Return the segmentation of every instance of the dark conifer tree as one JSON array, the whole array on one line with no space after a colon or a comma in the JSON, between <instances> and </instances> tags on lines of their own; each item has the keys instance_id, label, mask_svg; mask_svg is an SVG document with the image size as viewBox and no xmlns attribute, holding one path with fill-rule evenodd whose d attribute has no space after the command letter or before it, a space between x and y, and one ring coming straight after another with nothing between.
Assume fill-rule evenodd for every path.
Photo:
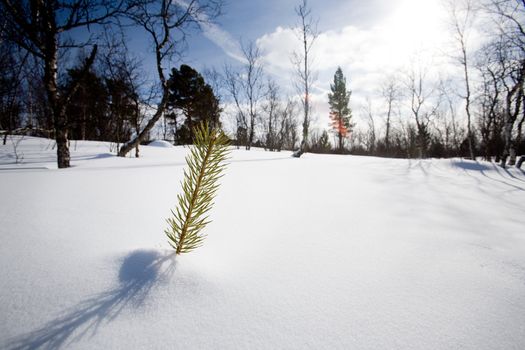
<instances>
[{"instance_id":1,"label":"dark conifer tree","mask_svg":"<svg viewBox=\"0 0 525 350\"><path fill-rule=\"evenodd\" d=\"M106 136L109 122L107 117L108 97L107 90L101 78L95 73L91 71L83 72L81 68L68 69L68 80L61 90L66 91L70 90L73 84L78 84L77 88L71 97L65 113L68 118L68 129L71 139L84 140L106 140L111 141Z\"/></svg>"},{"instance_id":2,"label":"dark conifer tree","mask_svg":"<svg viewBox=\"0 0 525 350\"><path fill-rule=\"evenodd\" d=\"M5 132L3 144L5 144L7 135L15 129L21 127L22 97L21 71L21 62L17 62L16 51L16 46L9 42L4 42L0 40L0 131Z\"/></svg>"},{"instance_id":3,"label":"dark conifer tree","mask_svg":"<svg viewBox=\"0 0 525 350\"><path fill-rule=\"evenodd\" d=\"M179 69L173 68L168 81L169 94L168 99L168 107L172 113L170 113L171 118L177 118L180 114L185 118L179 123L175 123L180 125L176 133L176 139L179 144L188 144L192 142L193 138L193 127L203 121L207 121L211 128L216 128L220 127L220 123L219 119L221 110L219 106L219 100L214 94L210 85L206 84L201 74L189 66L182 64Z\"/></svg>"},{"instance_id":4,"label":"dark conifer tree","mask_svg":"<svg viewBox=\"0 0 525 350\"><path fill-rule=\"evenodd\" d=\"M343 149L343 141L345 137L347 137L351 129L352 125L350 121L352 116L351 110L349 106L349 102L351 94L351 91L347 90L346 85L346 79L343 74L342 70L339 66L334 75L334 82L330 85L331 93L328 93L330 110L330 117L332 121L332 126L338 139L338 148L341 153Z\"/></svg>"},{"instance_id":5,"label":"dark conifer tree","mask_svg":"<svg viewBox=\"0 0 525 350\"><path fill-rule=\"evenodd\" d=\"M133 87L129 80L118 76L117 77L106 79L106 84L109 100L109 118L110 125L108 125L108 136L111 140L111 141L119 143L130 138L132 131L132 127L136 129L136 119L137 115L140 111L137 110L139 97Z\"/></svg>"}]
</instances>

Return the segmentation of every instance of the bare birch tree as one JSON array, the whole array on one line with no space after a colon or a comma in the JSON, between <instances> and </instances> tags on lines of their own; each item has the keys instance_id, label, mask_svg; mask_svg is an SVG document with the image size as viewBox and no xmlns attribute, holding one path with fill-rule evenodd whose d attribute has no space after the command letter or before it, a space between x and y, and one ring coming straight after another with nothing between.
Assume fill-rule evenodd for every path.
<instances>
[{"instance_id":1,"label":"bare birch tree","mask_svg":"<svg viewBox=\"0 0 525 350\"><path fill-rule=\"evenodd\" d=\"M385 120L385 151L388 156L390 149L390 134L392 122L392 117L396 104L399 100L400 94L398 85L396 81L397 80L395 76L388 76L383 83L381 90L381 94L383 98L386 105Z\"/></svg>"},{"instance_id":2,"label":"bare birch tree","mask_svg":"<svg viewBox=\"0 0 525 350\"><path fill-rule=\"evenodd\" d=\"M84 61L81 72L88 72L95 58L97 47L92 36L82 41L74 41L67 34L80 28L89 28L96 25L106 25L117 16L129 10L128 2L122 0L118 1L102 0L77 0L68 2L52 0L24 1L0 0L0 11L3 15L7 24L1 34L3 39L12 41L42 61L44 68L44 84L50 111L54 126L55 137L57 145L57 162L59 168L66 168L70 166L70 154L68 144L68 122L66 112L66 108L71 97L75 92L81 79L77 79L65 93L60 93L58 88L59 60L60 53L69 48L92 45L91 52Z\"/></svg>"},{"instance_id":3,"label":"bare birch tree","mask_svg":"<svg viewBox=\"0 0 525 350\"><path fill-rule=\"evenodd\" d=\"M154 100L157 98L158 90L155 86L149 86L147 77L143 68L143 62L129 52L127 45L122 38L107 38L106 49L102 56L101 64L107 82L116 83L121 85L121 98L126 100L127 107L132 108L125 108L124 115L120 115L118 108L113 111L117 124L121 118L130 124L136 136L140 133L142 123L145 117L145 110L150 107ZM116 149L119 151L121 138L117 134L116 143L117 141ZM139 144L137 143L135 147L135 157L139 158ZM125 141L130 137L126 137Z\"/></svg>"},{"instance_id":4,"label":"bare birch tree","mask_svg":"<svg viewBox=\"0 0 525 350\"><path fill-rule=\"evenodd\" d=\"M492 18L497 30L496 39L490 44L492 57L492 62L495 62L497 67L494 71L501 84L501 100L503 101L504 119L502 132L504 145L500 165L505 168L507 164L514 165L516 161L516 140L515 136L518 132L519 123L515 123L525 111L523 106L524 96L525 70L525 2L521 0L485 0L482 7Z\"/></svg>"},{"instance_id":5,"label":"bare birch tree","mask_svg":"<svg viewBox=\"0 0 525 350\"><path fill-rule=\"evenodd\" d=\"M237 130L240 137L239 130L243 130L247 133L245 142L246 150L250 150L254 140L256 127L259 117L262 99L264 94L263 69L261 59L261 53L255 42L250 42L242 47L244 62L243 66L240 72L235 71L231 66L225 66L225 86L235 105L237 112Z\"/></svg>"},{"instance_id":6,"label":"bare birch tree","mask_svg":"<svg viewBox=\"0 0 525 350\"><path fill-rule=\"evenodd\" d=\"M370 97L366 97L366 104L363 105L361 109L365 119L367 123L368 128L365 137L365 143L367 151L371 154L373 154L375 150L376 142L376 131L372 101Z\"/></svg>"},{"instance_id":7,"label":"bare birch tree","mask_svg":"<svg viewBox=\"0 0 525 350\"><path fill-rule=\"evenodd\" d=\"M470 159L475 160L475 151L473 142L472 119L471 105L472 101L471 86L469 73L470 69L470 63L468 47L468 34L473 25L473 20L475 16L475 9L472 0L451 0L449 3L449 8L452 25L454 29L454 39L458 46L460 51L460 53L457 59L462 68L465 87L463 98L465 101L465 110L467 118L467 136Z\"/></svg>"},{"instance_id":8,"label":"bare birch tree","mask_svg":"<svg viewBox=\"0 0 525 350\"><path fill-rule=\"evenodd\" d=\"M138 2L132 11L128 11L129 18L148 35L155 56L156 70L161 92L161 96L154 113L138 135L127 142L120 148L118 155L123 157L144 139L164 113L167 105L169 93L168 84L164 70L167 63L175 56L181 53L186 33L192 26L197 27L203 23L210 22L220 14L222 4L220 0L192 0L188 2L182 1L165 0L157 1L143 0Z\"/></svg>"},{"instance_id":9,"label":"bare birch tree","mask_svg":"<svg viewBox=\"0 0 525 350\"><path fill-rule=\"evenodd\" d=\"M499 162L502 153L501 146L501 139L503 127L503 103L502 96L504 93L500 68L502 68L494 58L492 47L494 43L481 47L476 66L481 78L478 101L479 109L479 116L478 121L485 160L491 161L493 156L496 156L495 162Z\"/></svg>"},{"instance_id":10,"label":"bare birch tree","mask_svg":"<svg viewBox=\"0 0 525 350\"><path fill-rule=\"evenodd\" d=\"M312 17L311 13L311 9L308 5L307 0L303 0L301 4L295 9L296 13L300 20L298 32L298 36L301 41L302 51L292 53L292 62L296 70L297 82L296 86L298 91L302 96L301 102L303 108L302 139L299 150L294 153L294 157L299 157L307 150L310 124L311 118L311 105L310 96L312 84L315 80L315 76L312 71L311 62L311 53L312 47L318 37L317 24Z\"/></svg>"},{"instance_id":11,"label":"bare birch tree","mask_svg":"<svg viewBox=\"0 0 525 350\"><path fill-rule=\"evenodd\" d=\"M431 119L435 114L440 104L432 100L436 89L428 84L426 70L418 65L413 65L410 71L407 72L405 78L405 84L406 94L409 101L409 108L416 123L419 155L420 158L425 157L428 149L430 136L428 129L428 125Z\"/></svg>"},{"instance_id":12,"label":"bare birch tree","mask_svg":"<svg viewBox=\"0 0 525 350\"><path fill-rule=\"evenodd\" d=\"M270 151L274 151L277 146L277 132L278 118L280 114L279 107L279 90L277 84L273 81L269 79L267 83L266 101L263 108L265 113L265 147Z\"/></svg>"},{"instance_id":13,"label":"bare birch tree","mask_svg":"<svg viewBox=\"0 0 525 350\"><path fill-rule=\"evenodd\" d=\"M242 95L239 73L234 70L232 66L228 65L225 65L224 70L224 86L227 92L233 100L236 109L235 116L235 122L236 144L238 149L242 145L247 147L248 142L246 133L248 129L248 120L242 100L243 96Z\"/></svg>"},{"instance_id":14,"label":"bare birch tree","mask_svg":"<svg viewBox=\"0 0 525 350\"><path fill-rule=\"evenodd\" d=\"M277 150L280 151L283 149L290 150L296 149L296 145L298 141L298 125L296 115L296 102L291 98L289 98L284 106L279 112L279 128L277 146Z\"/></svg>"}]
</instances>

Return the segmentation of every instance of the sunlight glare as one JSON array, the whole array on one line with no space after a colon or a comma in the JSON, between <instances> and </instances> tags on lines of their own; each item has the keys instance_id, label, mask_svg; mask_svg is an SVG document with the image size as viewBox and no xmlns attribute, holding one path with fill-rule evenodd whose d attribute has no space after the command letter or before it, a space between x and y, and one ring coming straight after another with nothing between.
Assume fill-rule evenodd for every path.
<instances>
[{"instance_id":1,"label":"sunlight glare","mask_svg":"<svg viewBox=\"0 0 525 350\"><path fill-rule=\"evenodd\" d=\"M406 61L407 54L411 56L418 55L421 60L430 62L440 48L447 41L448 33L444 25L446 14L444 8L439 0L404 0L387 21L384 34L388 39L391 52L394 60Z\"/></svg>"}]
</instances>

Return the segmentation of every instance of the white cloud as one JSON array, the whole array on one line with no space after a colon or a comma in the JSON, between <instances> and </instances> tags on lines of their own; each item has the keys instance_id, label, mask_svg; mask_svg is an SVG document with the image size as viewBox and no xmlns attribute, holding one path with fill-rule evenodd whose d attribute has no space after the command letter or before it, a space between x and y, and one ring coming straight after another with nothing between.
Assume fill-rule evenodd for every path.
<instances>
[{"instance_id":1,"label":"white cloud","mask_svg":"<svg viewBox=\"0 0 525 350\"><path fill-rule=\"evenodd\" d=\"M436 77L440 74L449 76L458 75L457 67L451 64L452 60L450 56L452 39L447 19L447 13L440 0L397 0L398 4L390 14L381 22L370 27L362 28L351 25L344 26L337 30L331 30L320 33L312 49L313 67L318 73L318 79L312 99L321 125L327 124L328 118L327 94L330 82L337 67L341 66L347 78L348 89L353 90L352 105L354 112L358 112L368 96L375 98L382 81L386 75L404 69L418 61L420 66L429 67L429 76ZM292 28L278 27L272 32L262 36L256 41L263 53L266 71L275 77L283 88L288 87L288 93L293 93L294 70L290 58L293 51L300 51L300 41ZM472 48L479 46L482 36L479 31L472 31L469 37ZM375 100L374 105L379 106L380 102Z\"/></svg>"},{"instance_id":2,"label":"white cloud","mask_svg":"<svg viewBox=\"0 0 525 350\"><path fill-rule=\"evenodd\" d=\"M312 67L317 72L318 78L312 89L311 100L314 108L312 127L317 129L326 128L329 122L328 94L335 70L340 66L347 77L347 87L352 90L351 105L355 121L360 122L366 100L370 98L377 116L383 111L383 102L380 98L380 87L388 75L405 71L414 66L418 66L428 70L427 75L431 83L441 77L456 80L455 85L461 87L462 70L452 59L459 51L453 40L453 35L447 10L442 0L393 0L389 5L390 12L382 15L380 20L361 21L358 25L346 24L320 33L312 50ZM301 52L301 42L294 28L279 26L274 30L259 37L256 42L261 50L265 71L276 80L284 94L298 98L294 83L295 79L294 68L291 62L292 52ZM239 62L245 61L239 43L226 32L216 26L204 27L205 35L223 49L225 53ZM485 41L481 28L472 28L468 37L468 41L471 53Z\"/></svg>"},{"instance_id":3,"label":"white cloud","mask_svg":"<svg viewBox=\"0 0 525 350\"><path fill-rule=\"evenodd\" d=\"M226 31L216 24L212 22L207 14L203 12L199 12L195 15L195 19L199 22L203 35L220 48L230 57L240 62L244 62L244 59L240 45L238 41L234 39L230 33ZM184 9L188 8L190 5L186 0L176 0L175 2Z\"/></svg>"},{"instance_id":4,"label":"white cloud","mask_svg":"<svg viewBox=\"0 0 525 350\"><path fill-rule=\"evenodd\" d=\"M214 43L226 53L230 57L240 62L244 62L245 61L239 42L232 37L231 34L221 28L217 25L212 23L202 23L201 26L204 36Z\"/></svg>"}]
</instances>

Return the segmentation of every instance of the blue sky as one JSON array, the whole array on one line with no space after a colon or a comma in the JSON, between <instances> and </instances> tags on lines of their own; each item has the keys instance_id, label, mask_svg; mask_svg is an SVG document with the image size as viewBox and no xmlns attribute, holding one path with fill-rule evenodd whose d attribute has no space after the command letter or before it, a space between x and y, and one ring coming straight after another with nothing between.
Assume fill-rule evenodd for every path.
<instances>
[{"instance_id":1,"label":"blue sky","mask_svg":"<svg viewBox=\"0 0 525 350\"><path fill-rule=\"evenodd\" d=\"M218 27L230 36L233 41L255 41L264 35L272 32L279 27L293 27L299 22L294 9L299 4L298 0L259 0L241 1L229 0L224 5L223 14L216 20ZM349 24L365 28L373 25L378 21L394 7L395 1L376 0L362 1L353 0L349 1L331 0L311 0L307 3L312 9L313 16L318 19L318 28L320 32L339 29ZM231 58L201 31L189 31L188 36L188 48L184 52L184 62L199 68L214 66L220 67L226 62L231 62ZM133 30L128 42L132 51L144 57L145 61L149 61L147 39L141 35L140 30Z\"/></svg>"},{"instance_id":2,"label":"blue sky","mask_svg":"<svg viewBox=\"0 0 525 350\"><path fill-rule=\"evenodd\" d=\"M328 125L328 112L327 95L334 72L340 65L347 78L348 88L352 90L351 106L358 122L364 106L372 100L374 112L380 118L383 108L380 93L381 85L388 76L403 73L415 66L429 71L430 80L445 76L462 76L452 62L451 55L454 49L450 25L447 21L447 12L442 0L308 0L313 16L318 19L319 35L313 49L313 68L318 76L311 98L314 105L315 125L322 127ZM188 64L199 70L214 67L221 71L225 63L240 64L234 57L240 55L240 41L255 41L261 50L263 63L266 74L277 82L283 95L292 96L296 93L293 82L294 76L290 58L293 50L300 50L300 43L294 33L298 20L294 8L299 4L299 0L263 0L241 1L229 0L224 7L224 13L213 27L205 27L203 31L190 31L188 38L188 46L182 61L167 63L165 67L174 67L182 63ZM130 35L129 43L131 50L143 57L146 67L153 67L153 56L143 38L139 33ZM469 36L469 47L473 49L479 44L482 33L474 28Z\"/></svg>"},{"instance_id":3,"label":"blue sky","mask_svg":"<svg viewBox=\"0 0 525 350\"><path fill-rule=\"evenodd\" d=\"M217 23L221 29L230 35L233 40L254 41L265 34L273 32L277 27L292 27L299 22L294 9L298 4L298 0L255 0L249 1L231 0L225 3L223 15L217 19ZM309 5L312 9L313 16L318 19L318 31L336 30L349 24L358 25L362 27L371 26L391 9L395 1L369 0L370 1L310 0ZM189 46L185 54L186 62L200 68L207 66L219 66L231 60L213 41L209 39L201 32L192 32L188 41Z\"/></svg>"}]
</instances>

